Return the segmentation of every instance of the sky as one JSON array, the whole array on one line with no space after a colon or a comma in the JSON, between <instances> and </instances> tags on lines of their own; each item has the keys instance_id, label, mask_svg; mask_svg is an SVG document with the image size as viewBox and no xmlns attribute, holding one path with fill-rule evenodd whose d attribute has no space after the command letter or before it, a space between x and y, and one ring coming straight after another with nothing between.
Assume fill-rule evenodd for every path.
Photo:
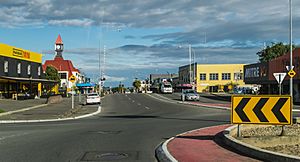
<instances>
[{"instance_id":1,"label":"sky","mask_svg":"<svg viewBox=\"0 0 300 162\"><path fill-rule=\"evenodd\" d=\"M196 62L202 64L240 63L245 64L258 62L257 52L264 48L264 43L269 46L273 42L280 42L289 43L289 9L288 0L228 0L224 1L216 0L153 0L149 1L135 0L17 0L0 0L0 42L43 54L43 61L54 58L54 43L59 33L64 43L64 50L63 57L72 61L76 68L96 82L99 77L99 62L106 78L105 86L116 86L121 82L127 86L131 86L134 78L143 79L148 78L150 73L178 73L178 67L189 64L188 44L191 45L196 58ZM300 9L300 1L293 0L293 41L297 46L300 41Z\"/></svg>"}]
</instances>

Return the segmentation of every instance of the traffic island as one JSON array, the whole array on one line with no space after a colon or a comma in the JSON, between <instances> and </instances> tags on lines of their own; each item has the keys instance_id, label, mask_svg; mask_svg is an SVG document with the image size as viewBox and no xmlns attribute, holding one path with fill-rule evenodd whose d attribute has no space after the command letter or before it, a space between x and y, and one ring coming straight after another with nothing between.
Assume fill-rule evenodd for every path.
<instances>
[{"instance_id":1,"label":"traffic island","mask_svg":"<svg viewBox=\"0 0 300 162\"><path fill-rule=\"evenodd\" d=\"M300 161L300 151L299 147L300 143L300 124L295 124L293 125L285 126L284 130L286 131L284 136L279 135L281 134L282 126L276 126L254 125L241 125L240 131L242 136L237 137L237 126L230 127L223 131L224 139L225 144L242 152L250 156L256 157L265 161Z\"/></svg>"},{"instance_id":2,"label":"traffic island","mask_svg":"<svg viewBox=\"0 0 300 162\"><path fill-rule=\"evenodd\" d=\"M160 145L156 150L156 156L159 162L175 162L179 161L181 162L204 161L225 161L223 162L241 161L256 162L257 160L247 156L247 154L240 154L239 150L233 148L229 148L223 143L223 139L222 132L231 125L218 125L220 126L215 126L198 129L183 133L171 138L165 142Z\"/></svg>"}]
</instances>

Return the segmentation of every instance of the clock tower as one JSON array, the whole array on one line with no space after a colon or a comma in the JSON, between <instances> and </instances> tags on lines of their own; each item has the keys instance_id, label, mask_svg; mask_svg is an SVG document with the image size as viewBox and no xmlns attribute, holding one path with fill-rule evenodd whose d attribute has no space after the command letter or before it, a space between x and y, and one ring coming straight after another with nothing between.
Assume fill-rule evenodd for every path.
<instances>
[{"instance_id":1,"label":"clock tower","mask_svg":"<svg viewBox=\"0 0 300 162\"><path fill-rule=\"evenodd\" d=\"M60 34L59 34L56 40L55 45L55 51L56 53L55 58L64 58L62 57L63 47L63 42L61 38Z\"/></svg>"}]
</instances>

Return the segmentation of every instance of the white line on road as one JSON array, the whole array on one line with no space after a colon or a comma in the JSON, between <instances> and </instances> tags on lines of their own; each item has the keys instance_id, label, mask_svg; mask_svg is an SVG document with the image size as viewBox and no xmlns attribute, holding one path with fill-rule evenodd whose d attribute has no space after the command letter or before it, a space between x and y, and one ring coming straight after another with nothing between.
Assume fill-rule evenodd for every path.
<instances>
[{"instance_id":1,"label":"white line on road","mask_svg":"<svg viewBox=\"0 0 300 162\"><path fill-rule=\"evenodd\" d=\"M150 108L146 106L145 108L149 110Z\"/></svg>"},{"instance_id":2,"label":"white line on road","mask_svg":"<svg viewBox=\"0 0 300 162\"><path fill-rule=\"evenodd\" d=\"M136 105L141 106L141 104L139 103Z\"/></svg>"},{"instance_id":3,"label":"white line on road","mask_svg":"<svg viewBox=\"0 0 300 162\"><path fill-rule=\"evenodd\" d=\"M28 133L22 133L18 134L15 134L6 136L0 137L0 141L3 140L8 139L6 138L11 138L25 135L30 134Z\"/></svg>"},{"instance_id":4,"label":"white line on road","mask_svg":"<svg viewBox=\"0 0 300 162\"><path fill-rule=\"evenodd\" d=\"M132 100L133 103L136 101Z\"/></svg>"}]
</instances>

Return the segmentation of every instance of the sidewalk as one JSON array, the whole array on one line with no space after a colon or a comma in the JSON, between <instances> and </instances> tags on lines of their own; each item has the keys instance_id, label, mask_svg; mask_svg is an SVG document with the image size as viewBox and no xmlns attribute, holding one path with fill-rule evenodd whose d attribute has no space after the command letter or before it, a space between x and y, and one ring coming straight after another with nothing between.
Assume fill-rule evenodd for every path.
<instances>
[{"instance_id":1,"label":"sidewalk","mask_svg":"<svg viewBox=\"0 0 300 162\"><path fill-rule=\"evenodd\" d=\"M0 109L5 110L5 112L9 111L9 112L26 108L40 106L40 107L33 109L21 112L18 112L2 116L0 112L0 121L4 121L25 120L42 120L51 119L72 118L93 113L97 111L98 109L98 105L89 105L83 106L79 104L78 99L76 96L74 104L75 106L73 110L72 107L71 98L63 98L63 102L55 104L51 104L45 105L46 99L40 99L20 101L10 100L0 100Z\"/></svg>"},{"instance_id":2,"label":"sidewalk","mask_svg":"<svg viewBox=\"0 0 300 162\"><path fill-rule=\"evenodd\" d=\"M258 160L236 153L236 150L232 150L232 148L228 149L226 145L222 144L222 140L218 138L220 138L218 134L231 125L223 125L217 126L209 127L188 132L179 135L174 138L167 143L167 150L171 156L178 161L183 162L190 162L209 161L207 162L213 161L230 162L234 161L236 162L241 161L254 162Z\"/></svg>"}]
</instances>

